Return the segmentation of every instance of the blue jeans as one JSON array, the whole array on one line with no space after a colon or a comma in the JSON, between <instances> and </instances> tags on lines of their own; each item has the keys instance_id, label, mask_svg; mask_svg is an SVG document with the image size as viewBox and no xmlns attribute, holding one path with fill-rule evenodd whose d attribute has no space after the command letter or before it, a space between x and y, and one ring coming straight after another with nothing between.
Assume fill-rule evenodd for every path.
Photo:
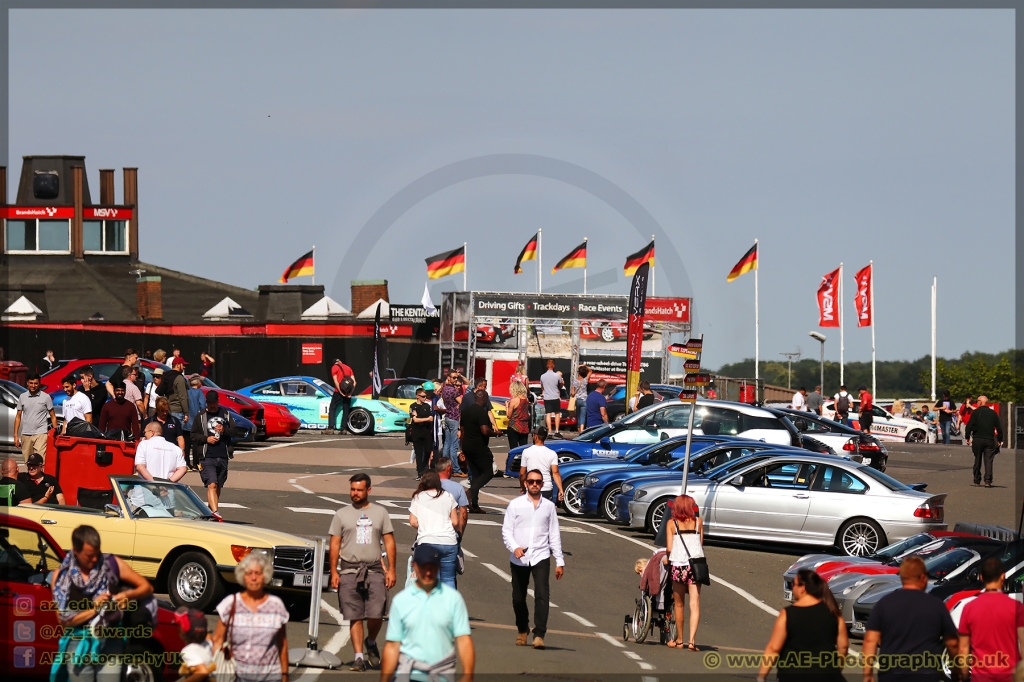
<instances>
[{"instance_id":1,"label":"blue jeans","mask_svg":"<svg viewBox=\"0 0 1024 682\"><path fill-rule=\"evenodd\" d=\"M442 456L451 460L452 464L452 473L461 473L461 469L459 465L458 456L459 447L458 436L459 421L445 417L444 422L444 434L443 451Z\"/></svg>"},{"instance_id":2,"label":"blue jeans","mask_svg":"<svg viewBox=\"0 0 1024 682\"><path fill-rule=\"evenodd\" d=\"M950 441L950 430L952 425L952 421L940 421L939 425L941 429L943 443L948 445Z\"/></svg>"},{"instance_id":3,"label":"blue jeans","mask_svg":"<svg viewBox=\"0 0 1024 682\"><path fill-rule=\"evenodd\" d=\"M442 545L423 543L439 551L440 557L440 566L438 576L438 581L456 590L457 563L458 544L446 545Z\"/></svg>"}]
</instances>

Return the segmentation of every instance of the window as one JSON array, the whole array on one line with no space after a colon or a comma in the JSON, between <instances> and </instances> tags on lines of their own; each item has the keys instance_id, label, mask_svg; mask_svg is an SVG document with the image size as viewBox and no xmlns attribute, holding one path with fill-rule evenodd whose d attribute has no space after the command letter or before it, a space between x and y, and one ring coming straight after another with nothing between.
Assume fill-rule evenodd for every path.
<instances>
[{"instance_id":1,"label":"window","mask_svg":"<svg viewBox=\"0 0 1024 682\"><path fill-rule=\"evenodd\" d=\"M731 447L725 449L719 450L714 453L703 463L699 467L699 471L707 471L738 460L755 452L754 448L747 448Z\"/></svg>"},{"instance_id":2,"label":"window","mask_svg":"<svg viewBox=\"0 0 1024 682\"><path fill-rule=\"evenodd\" d=\"M126 241L126 221L120 220L85 220L83 224L83 239L84 251L88 253L123 253L127 252Z\"/></svg>"},{"instance_id":3,"label":"window","mask_svg":"<svg viewBox=\"0 0 1024 682\"><path fill-rule=\"evenodd\" d=\"M895 479L883 473L866 466L857 468L860 473L881 483L891 490L896 491L904 491L911 490L910 487Z\"/></svg>"},{"instance_id":4,"label":"window","mask_svg":"<svg viewBox=\"0 0 1024 682\"><path fill-rule=\"evenodd\" d=\"M872 412L873 416L884 418L888 418L888 414L882 409L876 406L872 406Z\"/></svg>"},{"instance_id":5,"label":"window","mask_svg":"<svg viewBox=\"0 0 1024 682\"><path fill-rule=\"evenodd\" d=\"M401 384L395 391L397 399L410 400L415 400L416 396L416 391L420 388L420 384Z\"/></svg>"},{"instance_id":6,"label":"window","mask_svg":"<svg viewBox=\"0 0 1024 682\"><path fill-rule=\"evenodd\" d=\"M762 417L742 415L742 431L755 430L787 430L779 418L768 417Z\"/></svg>"},{"instance_id":7,"label":"window","mask_svg":"<svg viewBox=\"0 0 1024 682\"><path fill-rule=\"evenodd\" d=\"M773 464L751 473L748 485L756 487L763 487L808 490L818 465L809 463L780 462Z\"/></svg>"},{"instance_id":8,"label":"window","mask_svg":"<svg viewBox=\"0 0 1024 682\"><path fill-rule=\"evenodd\" d=\"M827 466L824 470L822 475L815 484L814 489L831 492L852 493L858 494L863 493L868 489L865 483L848 472L837 467Z\"/></svg>"},{"instance_id":9,"label":"window","mask_svg":"<svg viewBox=\"0 0 1024 682\"><path fill-rule=\"evenodd\" d=\"M7 526L0 531L0 580L16 582L28 582L42 584L48 571L58 568L61 562L55 549L37 532L31 530Z\"/></svg>"},{"instance_id":10,"label":"window","mask_svg":"<svg viewBox=\"0 0 1024 682\"><path fill-rule=\"evenodd\" d=\"M70 220L6 220L6 227L7 242L6 247L6 252L45 252L68 253L70 249Z\"/></svg>"},{"instance_id":11,"label":"window","mask_svg":"<svg viewBox=\"0 0 1024 682\"><path fill-rule=\"evenodd\" d=\"M52 200L58 198L60 185L58 171L50 170L45 171L35 171L33 179L33 194L36 199L47 200Z\"/></svg>"},{"instance_id":12,"label":"window","mask_svg":"<svg viewBox=\"0 0 1024 682\"><path fill-rule=\"evenodd\" d=\"M675 405L655 411L644 419L643 426L653 428L687 428L688 424L690 405ZM694 428L700 427L701 422L701 412L699 411L695 415Z\"/></svg>"},{"instance_id":13,"label":"window","mask_svg":"<svg viewBox=\"0 0 1024 682\"><path fill-rule=\"evenodd\" d=\"M257 395L269 395L280 396L281 392L280 385L275 382L257 388L253 390L253 393Z\"/></svg>"},{"instance_id":14,"label":"window","mask_svg":"<svg viewBox=\"0 0 1024 682\"><path fill-rule=\"evenodd\" d=\"M740 430L740 414L737 412L720 408L703 408L698 410L698 414L702 415L701 428L704 434L709 435L736 435Z\"/></svg>"}]
</instances>

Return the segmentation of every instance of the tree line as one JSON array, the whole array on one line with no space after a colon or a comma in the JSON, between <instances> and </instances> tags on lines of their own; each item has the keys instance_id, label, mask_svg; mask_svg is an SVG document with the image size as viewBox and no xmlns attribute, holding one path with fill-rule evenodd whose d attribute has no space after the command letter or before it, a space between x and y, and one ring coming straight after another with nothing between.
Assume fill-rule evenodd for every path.
<instances>
[{"instance_id":1,"label":"tree line","mask_svg":"<svg viewBox=\"0 0 1024 682\"><path fill-rule=\"evenodd\" d=\"M1024 402L1024 350L1009 350L997 354L981 353L966 353L955 359L936 358L936 388L938 396L947 389L957 403L967 396L987 395L995 402ZM877 398L929 397L931 382L931 356L927 355L915 360L880 361L876 362ZM791 386L796 389L804 385L810 392L820 381L820 363L817 359L806 358L793 362ZM844 369L845 384L853 392L861 385L871 388L871 362L846 362ZM790 385L788 363L784 361L764 361L760 361L760 375L766 383L781 386ZM723 365L716 373L722 376L740 378L754 377L754 360L749 358L740 362ZM839 363L825 362L823 394L832 395L839 389Z\"/></svg>"}]
</instances>

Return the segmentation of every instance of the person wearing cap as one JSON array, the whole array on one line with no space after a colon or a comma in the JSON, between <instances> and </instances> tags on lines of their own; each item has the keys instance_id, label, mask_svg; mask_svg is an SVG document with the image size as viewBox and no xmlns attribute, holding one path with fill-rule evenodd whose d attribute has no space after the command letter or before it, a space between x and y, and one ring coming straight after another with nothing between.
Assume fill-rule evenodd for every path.
<instances>
[{"instance_id":1,"label":"person wearing cap","mask_svg":"<svg viewBox=\"0 0 1024 682\"><path fill-rule=\"evenodd\" d=\"M239 434L231 413L219 405L219 395L217 391L211 390L206 393L206 409L199 413L192 426L190 434L193 447L193 455L203 457L200 472L202 481L207 490L208 505L215 516L219 517L219 498L228 475L228 461L233 455L233 441Z\"/></svg>"},{"instance_id":2,"label":"person wearing cap","mask_svg":"<svg viewBox=\"0 0 1024 682\"><path fill-rule=\"evenodd\" d=\"M55 477L43 471L44 461L42 456L37 453L32 453L29 457L27 463L27 472L18 475L18 481L22 484L24 492L28 496L26 501L30 501L35 504L54 504L65 505L66 501L60 485Z\"/></svg>"},{"instance_id":3,"label":"person wearing cap","mask_svg":"<svg viewBox=\"0 0 1024 682\"><path fill-rule=\"evenodd\" d=\"M862 433L870 433L871 426L873 421L873 396L867 390L865 386L861 386L858 390L860 400L859 411L859 422Z\"/></svg>"},{"instance_id":4,"label":"person wearing cap","mask_svg":"<svg viewBox=\"0 0 1024 682\"><path fill-rule=\"evenodd\" d=\"M187 427L189 427L189 414L188 383L184 376L186 361L180 357L175 357L171 359L173 371L164 373L163 381L158 392L168 399L170 414Z\"/></svg>"},{"instance_id":5,"label":"person wearing cap","mask_svg":"<svg viewBox=\"0 0 1024 682\"><path fill-rule=\"evenodd\" d=\"M152 380L147 386L144 398L144 407L143 412L145 416L152 418L156 412L156 403L161 394L159 392L164 372L163 368L157 368L152 371Z\"/></svg>"},{"instance_id":6,"label":"person wearing cap","mask_svg":"<svg viewBox=\"0 0 1024 682\"><path fill-rule=\"evenodd\" d=\"M331 373L335 391L332 397L329 409L329 419L328 430L342 432L348 427L348 418L351 407L351 399L354 394L356 386L356 379L352 368L336 358L332 364ZM337 424L339 409L341 413L341 425Z\"/></svg>"},{"instance_id":7,"label":"person wearing cap","mask_svg":"<svg viewBox=\"0 0 1024 682\"><path fill-rule=\"evenodd\" d=\"M208 626L205 614L198 610L179 607L175 613L174 618L180 629L180 635L185 644L180 653L182 663L179 669L179 674L185 678L185 682L204 682L210 679L210 675L215 672L216 665L213 661L213 652L212 643L208 635Z\"/></svg>"},{"instance_id":8,"label":"person wearing cap","mask_svg":"<svg viewBox=\"0 0 1024 682\"><path fill-rule=\"evenodd\" d=\"M440 555L436 548L429 545L418 545L411 559L416 581L396 595L390 608L386 641L381 661L381 682L389 682L396 675L403 679L422 680L444 679L451 682L455 679L457 661L461 662L463 679L472 679L475 666L475 653L466 606L460 592L439 582Z\"/></svg>"}]
</instances>

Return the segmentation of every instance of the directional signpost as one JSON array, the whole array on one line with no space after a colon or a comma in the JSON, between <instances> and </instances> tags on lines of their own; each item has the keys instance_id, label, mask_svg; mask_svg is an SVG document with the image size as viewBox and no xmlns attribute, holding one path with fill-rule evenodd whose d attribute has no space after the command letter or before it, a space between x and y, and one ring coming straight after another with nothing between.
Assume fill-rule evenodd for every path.
<instances>
[{"instance_id":1,"label":"directional signpost","mask_svg":"<svg viewBox=\"0 0 1024 682\"><path fill-rule=\"evenodd\" d=\"M684 367L687 373L684 379L684 389L680 394L679 399L683 402L690 403L686 446L685 451L682 482L681 495L686 495L689 470L694 417L698 395L697 387L709 385L711 381L710 373L700 373L700 360L703 344L703 335L698 339L692 339L683 344L677 344L679 350L672 353L690 358L684 362Z\"/></svg>"}]
</instances>

